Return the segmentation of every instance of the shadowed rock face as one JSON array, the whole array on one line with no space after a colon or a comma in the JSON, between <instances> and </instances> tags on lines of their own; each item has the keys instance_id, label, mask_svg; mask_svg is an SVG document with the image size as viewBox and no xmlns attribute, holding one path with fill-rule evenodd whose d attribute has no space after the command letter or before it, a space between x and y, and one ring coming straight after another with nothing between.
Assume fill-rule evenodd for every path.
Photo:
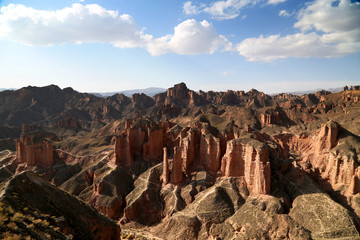
<instances>
[{"instance_id":1,"label":"shadowed rock face","mask_svg":"<svg viewBox=\"0 0 360 240\"><path fill-rule=\"evenodd\" d=\"M23 172L10 179L3 190L0 196L0 201L3 209L13 209L6 214L14 214L6 221L8 225L11 221L13 225L18 226L20 235L31 236L40 239L42 235L48 238L65 239L71 238L78 239L120 239L120 228L116 223L98 213L88 205L65 192L56 188L40 177L31 172ZM33 224L31 228L25 226Z\"/></svg>"},{"instance_id":2,"label":"shadowed rock face","mask_svg":"<svg viewBox=\"0 0 360 240\"><path fill-rule=\"evenodd\" d=\"M134 182L135 188L126 198L126 206L123 217L122 222L132 221L136 221L143 224L152 224L160 222L161 216L162 206L160 202L159 194L161 187L160 177L162 169L162 165L158 164L139 176L139 178Z\"/></svg>"}]
</instances>

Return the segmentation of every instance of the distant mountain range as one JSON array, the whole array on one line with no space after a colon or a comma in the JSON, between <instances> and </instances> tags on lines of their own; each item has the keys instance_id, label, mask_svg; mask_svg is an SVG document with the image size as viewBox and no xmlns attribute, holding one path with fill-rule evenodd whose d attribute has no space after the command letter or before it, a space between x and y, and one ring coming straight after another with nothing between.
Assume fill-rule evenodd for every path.
<instances>
[{"instance_id":1,"label":"distant mountain range","mask_svg":"<svg viewBox=\"0 0 360 240\"><path fill-rule=\"evenodd\" d=\"M143 93L146 95L151 97L159 93L165 92L167 90L163 88L151 87L150 88L140 89L127 90L123 91L113 92L109 92L91 93L99 97L107 97L112 96L116 94L123 94L126 96L131 97L133 94L138 93Z\"/></svg>"},{"instance_id":2,"label":"distant mountain range","mask_svg":"<svg viewBox=\"0 0 360 240\"><path fill-rule=\"evenodd\" d=\"M151 88L140 89L136 89L120 91L112 92L90 92L90 94L92 94L98 97L106 98L107 97L112 96L116 94L123 94L128 97L131 97L133 94L138 93L140 94L143 93L148 96L152 97L157 94L167 91L167 89L163 88L153 87L149 87ZM344 88L340 87L339 88L319 89L321 88L310 90L296 91L290 92L286 92L287 94L300 95L308 94L317 92L323 90L329 91L333 93L337 93L343 90L343 89ZM17 88L0 88L0 92L7 90L17 90ZM275 94L270 94L272 95L276 95L280 93L273 93Z\"/></svg>"},{"instance_id":3,"label":"distant mountain range","mask_svg":"<svg viewBox=\"0 0 360 240\"><path fill-rule=\"evenodd\" d=\"M343 87L338 87L340 88L335 88L323 89L317 88L319 89L311 90L298 91L290 92L286 92L287 94L300 95L308 94L317 92L323 90L329 91L333 93L337 93L343 91ZM275 93L274 95L276 95Z\"/></svg>"},{"instance_id":4,"label":"distant mountain range","mask_svg":"<svg viewBox=\"0 0 360 240\"><path fill-rule=\"evenodd\" d=\"M0 88L0 92L7 90L16 90L16 88Z\"/></svg>"}]
</instances>

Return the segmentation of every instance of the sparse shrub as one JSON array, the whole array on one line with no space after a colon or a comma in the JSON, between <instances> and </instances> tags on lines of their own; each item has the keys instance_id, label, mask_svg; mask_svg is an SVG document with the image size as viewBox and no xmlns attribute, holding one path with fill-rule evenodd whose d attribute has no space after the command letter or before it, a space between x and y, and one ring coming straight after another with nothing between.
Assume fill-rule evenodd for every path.
<instances>
[{"instance_id":1,"label":"sparse shrub","mask_svg":"<svg viewBox=\"0 0 360 240\"><path fill-rule=\"evenodd\" d=\"M17 212L11 217L11 221L13 221L20 222L24 220L24 215L22 213L18 212Z\"/></svg>"},{"instance_id":2,"label":"sparse shrub","mask_svg":"<svg viewBox=\"0 0 360 240\"><path fill-rule=\"evenodd\" d=\"M8 218L7 215L3 214L0 214L0 225L3 225L7 220L8 222Z\"/></svg>"},{"instance_id":3,"label":"sparse shrub","mask_svg":"<svg viewBox=\"0 0 360 240\"><path fill-rule=\"evenodd\" d=\"M12 228L10 229L17 230L18 228L18 227L15 222L11 222L7 224L7 227Z\"/></svg>"},{"instance_id":4,"label":"sparse shrub","mask_svg":"<svg viewBox=\"0 0 360 240\"><path fill-rule=\"evenodd\" d=\"M34 228L34 224L32 223L26 226L29 230L30 229Z\"/></svg>"}]
</instances>

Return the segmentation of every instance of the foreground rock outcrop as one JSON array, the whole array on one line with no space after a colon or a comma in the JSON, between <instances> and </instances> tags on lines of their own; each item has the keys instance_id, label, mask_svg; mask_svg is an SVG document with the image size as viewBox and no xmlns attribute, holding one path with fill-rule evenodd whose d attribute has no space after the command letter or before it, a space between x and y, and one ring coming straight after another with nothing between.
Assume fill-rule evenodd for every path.
<instances>
[{"instance_id":1,"label":"foreground rock outcrop","mask_svg":"<svg viewBox=\"0 0 360 240\"><path fill-rule=\"evenodd\" d=\"M78 239L120 239L120 227L114 222L99 213L94 209L83 202L63 191L56 188L32 172L24 172L11 178L3 188L0 196L1 214L1 222L0 226L2 234L6 232L11 236L29 236L39 239L49 238L62 239L67 239L71 238Z\"/></svg>"}]
</instances>

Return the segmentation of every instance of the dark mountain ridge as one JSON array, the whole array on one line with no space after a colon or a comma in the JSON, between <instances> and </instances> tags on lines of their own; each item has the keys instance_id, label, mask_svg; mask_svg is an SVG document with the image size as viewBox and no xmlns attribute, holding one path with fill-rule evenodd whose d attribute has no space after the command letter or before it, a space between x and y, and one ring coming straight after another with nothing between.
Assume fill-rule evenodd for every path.
<instances>
[{"instance_id":1,"label":"dark mountain ridge","mask_svg":"<svg viewBox=\"0 0 360 240\"><path fill-rule=\"evenodd\" d=\"M281 94L272 96L253 90L246 93L242 91L212 92L214 91L206 92L200 91L197 93L188 89L184 83L180 83L167 90L167 92L156 94L151 98L144 94L133 94L130 98L122 94L118 94L105 98L97 97L91 94L77 92L70 88L61 89L54 85L43 87L25 87L18 90L0 92L0 125L7 126L21 127L22 123L31 124L47 125L56 124L63 119L70 118L80 123L83 128L87 128L88 123L95 122L102 122L106 123L110 120L119 119L123 117L133 117L137 114L155 117L157 112L172 112L171 117L176 117L178 108L201 107L213 105L219 106L224 105L234 105L253 109L281 105L301 104L304 107L310 107L317 103L322 95L329 94L329 92L321 91L314 94L299 96L288 94Z\"/></svg>"}]
</instances>

